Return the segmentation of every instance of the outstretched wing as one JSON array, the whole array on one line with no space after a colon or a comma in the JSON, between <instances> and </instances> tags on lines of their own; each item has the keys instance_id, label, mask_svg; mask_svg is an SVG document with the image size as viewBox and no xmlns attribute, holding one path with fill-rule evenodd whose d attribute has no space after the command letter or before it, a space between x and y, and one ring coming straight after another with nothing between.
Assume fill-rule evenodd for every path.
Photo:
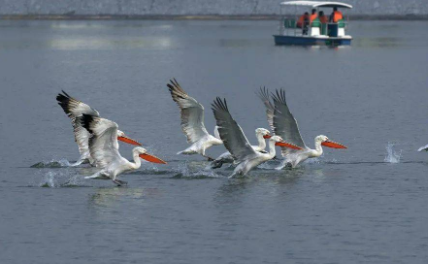
<instances>
[{"instance_id":1,"label":"outstretched wing","mask_svg":"<svg viewBox=\"0 0 428 264\"><path fill-rule=\"evenodd\" d=\"M273 121L274 113L275 108L270 99L269 92L269 90L265 87L261 87L259 92L258 95L264 104L266 108L266 112L267 118L268 123L272 131L274 131L274 125Z\"/></svg>"},{"instance_id":2,"label":"outstretched wing","mask_svg":"<svg viewBox=\"0 0 428 264\"><path fill-rule=\"evenodd\" d=\"M235 160L242 161L252 156L257 155L245 135L242 129L236 121L232 117L228 109L227 104L225 99L222 101L218 96L214 102L213 101L212 107L218 128L221 140L222 140L227 150L231 153Z\"/></svg>"},{"instance_id":3,"label":"outstretched wing","mask_svg":"<svg viewBox=\"0 0 428 264\"><path fill-rule=\"evenodd\" d=\"M428 151L428 144L424 146L423 146L418 149L418 151L425 151L423 150Z\"/></svg>"},{"instance_id":4,"label":"outstretched wing","mask_svg":"<svg viewBox=\"0 0 428 264\"><path fill-rule=\"evenodd\" d=\"M301 136L296 119L294 117L289 110L288 106L286 102L286 96L284 90L280 89L272 96L274 104L275 110L274 108L273 124L275 135L282 137L284 141L291 143L295 145L304 149L307 148ZM282 154L285 155L293 151L292 149L282 147Z\"/></svg>"},{"instance_id":5,"label":"outstretched wing","mask_svg":"<svg viewBox=\"0 0 428 264\"><path fill-rule=\"evenodd\" d=\"M167 85L171 94L172 98L178 105L181 111L181 125L183 133L185 134L189 143L193 143L197 141L203 137L209 135L205 127L204 122L204 107L200 104L193 98L188 95L181 87L175 79L173 79Z\"/></svg>"},{"instance_id":6,"label":"outstretched wing","mask_svg":"<svg viewBox=\"0 0 428 264\"><path fill-rule=\"evenodd\" d=\"M80 117L84 114L99 117L99 113L88 105L70 96L66 92L62 91L62 95L61 93L57 95L56 99L58 103L62 108L66 114L70 117L73 128L75 140L78 146L80 155L85 158L89 157L89 150L88 143L90 136L87 130L82 127L80 123L76 121L76 118Z\"/></svg>"},{"instance_id":7,"label":"outstretched wing","mask_svg":"<svg viewBox=\"0 0 428 264\"><path fill-rule=\"evenodd\" d=\"M91 135L89 142L89 147L90 153L92 157L95 161L98 168L102 169L115 162L119 162L122 158L118 150L118 146L117 135L118 125L114 122L107 119L102 118L83 114L79 119L81 124Z\"/></svg>"}]
</instances>

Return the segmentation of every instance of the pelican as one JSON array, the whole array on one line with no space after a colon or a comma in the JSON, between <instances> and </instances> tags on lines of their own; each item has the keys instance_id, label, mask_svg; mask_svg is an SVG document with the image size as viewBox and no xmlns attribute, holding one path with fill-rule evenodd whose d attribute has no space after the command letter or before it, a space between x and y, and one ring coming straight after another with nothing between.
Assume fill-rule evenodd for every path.
<instances>
[{"instance_id":1,"label":"pelican","mask_svg":"<svg viewBox=\"0 0 428 264\"><path fill-rule=\"evenodd\" d=\"M258 141L258 145L252 145L252 148L257 152L264 152L265 154L266 143L265 139L267 139L271 138L270 131L264 128L257 128L255 131L256 137ZM234 161L233 157L230 153L230 152L226 151L218 157L213 161L212 161L210 165L211 169L221 168L224 163L233 163Z\"/></svg>"},{"instance_id":2,"label":"pelican","mask_svg":"<svg viewBox=\"0 0 428 264\"><path fill-rule=\"evenodd\" d=\"M287 142L302 148L299 150L288 148L282 148L281 154L285 158L281 165L276 169L281 169L288 165L294 168L300 163L309 158L313 158L321 156L323 152L322 146L339 149L347 149L344 145L338 143L330 140L327 136L321 135L315 137L315 149L308 148L305 144L300 134L299 128L296 120L289 110L286 100L285 91L281 89L276 91L276 94L272 94L273 103L270 101L268 89L262 87L260 90L259 96L265 105L268 121L275 134L280 136Z\"/></svg>"},{"instance_id":3,"label":"pelican","mask_svg":"<svg viewBox=\"0 0 428 264\"><path fill-rule=\"evenodd\" d=\"M98 171L94 175L85 177L85 179L94 179L98 178L105 179L110 179L119 186L127 183L117 179L117 176L125 172L136 170L141 166L141 158L154 163L166 164L166 162L152 155L147 153L146 149L142 147L136 147L132 150L134 162L131 162L121 156L118 150L118 125L114 122L107 119L98 117L96 116L83 114L82 117L78 117L78 121L84 129L86 129L91 136L89 140L89 148L90 154L95 160Z\"/></svg>"},{"instance_id":4,"label":"pelican","mask_svg":"<svg viewBox=\"0 0 428 264\"><path fill-rule=\"evenodd\" d=\"M223 143L219 137L217 128L214 129L214 136L209 134L204 124L204 107L193 98L188 95L181 87L175 79L173 79L167 84L173 100L177 103L181 111L181 127L183 132L187 138L187 142L192 145L184 150L177 153L186 155L199 154L210 160L214 160L210 157L206 156L205 151L212 146L217 145L222 145Z\"/></svg>"},{"instance_id":5,"label":"pelican","mask_svg":"<svg viewBox=\"0 0 428 264\"><path fill-rule=\"evenodd\" d=\"M426 145L421 147L417 150L420 152L426 150L424 151L428 151L428 144Z\"/></svg>"},{"instance_id":6,"label":"pelican","mask_svg":"<svg viewBox=\"0 0 428 264\"><path fill-rule=\"evenodd\" d=\"M261 164L275 157L276 153L275 146L289 147L297 149L301 149L300 148L291 144L287 144L280 136L272 136L269 140L269 152L263 153L257 151L251 146L242 129L236 121L232 117L228 109L226 99L221 100L218 96L214 102L213 101L212 108L217 124L220 137L223 141L225 146L234 158L239 164L229 178L231 178L237 175L246 175L251 170Z\"/></svg>"},{"instance_id":7,"label":"pelican","mask_svg":"<svg viewBox=\"0 0 428 264\"><path fill-rule=\"evenodd\" d=\"M62 91L63 94L59 93L56 98L59 105L63 108L64 112L68 115L71 120L74 132L74 137L79 149L80 157L78 161L70 166L77 166L83 163L89 163L93 165L94 161L90 154L88 143L90 136L86 129L83 128L79 122L76 122L76 118L80 117L84 114L96 117L99 117L99 112L94 109L88 105L70 96L66 92ZM117 138L121 141L132 145L141 146L140 143L126 136L124 132L117 130Z\"/></svg>"}]
</instances>

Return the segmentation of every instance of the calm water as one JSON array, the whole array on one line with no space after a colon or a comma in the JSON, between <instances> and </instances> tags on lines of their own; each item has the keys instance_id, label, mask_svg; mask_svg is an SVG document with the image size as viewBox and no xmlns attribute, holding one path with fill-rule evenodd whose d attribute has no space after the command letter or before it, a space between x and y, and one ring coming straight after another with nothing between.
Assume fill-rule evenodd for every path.
<instances>
[{"instance_id":1,"label":"calm water","mask_svg":"<svg viewBox=\"0 0 428 264\"><path fill-rule=\"evenodd\" d=\"M0 263L7 263L247 263L427 263L428 259L428 154L414 151L428 142L428 47L427 22L354 22L350 30L355 39L351 47L335 48L274 47L271 35L276 33L277 21L155 21L52 22L2 21L0 25L0 149ZM245 179L226 180L231 170L203 171L207 163L197 156L188 158L174 154L187 146L180 129L177 107L171 100L166 84L171 77L176 77L187 92L206 106L206 127L211 131L215 123L209 105L216 96L226 97L233 115L254 143L254 128L267 126L263 105L254 94L260 86L286 89L290 107L298 121L306 143L312 147L314 137L322 133L348 146L348 150L326 150L323 157L305 164L293 171L255 170ZM37 162L74 161L79 157L69 120L55 101L55 97L62 89L94 107L105 117L114 120L131 136L140 140L150 151L170 162L165 167L146 164L142 169L121 178L129 182L128 187L118 188L111 181L83 180L91 171L85 168L29 168ZM388 142L395 144L390 152L396 152L401 159L386 158ZM224 147L214 147L207 152L212 156L223 153ZM122 145L121 152L126 158L131 158L131 147Z\"/></svg>"}]
</instances>

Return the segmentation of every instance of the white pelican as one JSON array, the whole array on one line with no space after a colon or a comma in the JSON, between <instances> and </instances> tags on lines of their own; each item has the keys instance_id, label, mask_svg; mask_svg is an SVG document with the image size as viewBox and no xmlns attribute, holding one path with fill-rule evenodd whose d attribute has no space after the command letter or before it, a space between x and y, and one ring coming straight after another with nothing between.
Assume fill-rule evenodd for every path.
<instances>
[{"instance_id":1,"label":"white pelican","mask_svg":"<svg viewBox=\"0 0 428 264\"><path fill-rule=\"evenodd\" d=\"M252 145L253 149L258 152L264 152L265 154L266 143L265 139L267 139L271 138L270 131L264 128L257 128L255 131L256 137L258 141L258 145ZM233 157L230 153L230 152L226 151L218 157L213 161L211 162L210 167L213 169L220 168L225 163L233 163L234 161Z\"/></svg>"},{"instance_id":2,"label":"white pelican","mask_svg":"<svg viewBox=\"0 0 428 264\"><path fill-rule=\"evenodd\" d=\"M209 160L213 160L213 159L205 155L205 151L212 146L224 144L218 136L218 132L216 128L214 130L215 137L209 134L204 124L204 107L193 98L188 95L181 87L175 79L173 79L167 84L173 100L177 103L181 111L181 125L183 133L187 136L187 141L191 146L182 151L181 151L176 154L184 154L186 155L199 154L205 157Z\"/></svg>"},{"instance_id":3,"label":"white pelican","mask_svg":"<svg viewBox=\"0 0 428 264\"><path fill-rule=\"evenodd\" d=\"M240 164L235 169L233 173L229 178L233 177L236 175L246 175L250 170L264 162L265 162L275 157L276 153L275 146L289 147L300 149L300 148L290 144L286 144L280 136L274 136L269 139L269 153L262 153L257 151L251 146L242 129L236 121L232 117L227 106L226 100L221 100L218 96L212 105L212 109L216 120L220 136L223 141L225 146L232 155L235 161L236 161Z\"/></svg>"},{"instance_id":4,"label":"white pelican","mask_svg":"<svg viewBox=\"0 0 428 264\"><path fill-rule=\"evenodd\" d=\"M419 153L421 151L425 151L423 150L428 151L428 144L424 146L423 146L418 149Z\"/></svg>"},{"instance_id":5,"label":"white pelican","mask_svg":"<svg viewBox=\"0 0 428 264\"><path fill-rule=\"evenodd\" d=\"M92 179L99 178L103 179L108 178L118 185L126 184L126 182L117 179L117 176L122 173L138 169L141 165L141 158L154 163L166 164L166 162L150 154L142 147L136 147L132 150L134 162L131 162L121 156L118 150L118 139L117 135L118 131L118 126L115 122L102 118L90 115L83 114L82 117L78 118L78 122L90 133L89 146L90 155L95 159L96 166L99 171L93 175L85 177L85 179Z\"/></svg>"},{"instance_id":6,"label":"white pelican","mask_svg":"<svg viewBox=\"0 0 428 264\"><path fill-rule=\"evenodd\" d=\"M297 122L289 110L286 101L285 91L281 89L276 91L276 94L272 94L273 104L270 100L268 90L261 87L259 95L265 105L269 124L270 124L275 134L280 136L287 142L296 145L302 149L298 150L287 148L282 148L281 155L285 158L281 165L281 166L276 169L281 169L288 165L294 168L300 163L309 158L313 158L321 156L323 152L322 146L340 149L346 149L345 146L330 140L325 135L320 135L315 138L315 149L311 149L306 146L300 134Z\"/></svg>"},{"instance_id":7,"label":"white pelican","mask_svg":"<svg viewBox=\"0 0 428 264\"><path fill-rule=\"evenodd\" d=\"M62 91L64 93L57 95L56 99L58 103L63 109L66 114L70 117L73 127L75 140L78 146L80 155L81 155L78 161L70 166L77 166L83 163L89 163L93 164L94 161L90 154L88 146L88 142L90 135L87 130L83 128L79 122L76 122L76 118L80 117L84 114L89 115L96 117L99 117L99 112L94 109L88 105L70 96L66 92ZM133 145L141 146L140 143L126 136L124 132L118 130L117 133L118 140Z\"/></svg>"}]
</instances>

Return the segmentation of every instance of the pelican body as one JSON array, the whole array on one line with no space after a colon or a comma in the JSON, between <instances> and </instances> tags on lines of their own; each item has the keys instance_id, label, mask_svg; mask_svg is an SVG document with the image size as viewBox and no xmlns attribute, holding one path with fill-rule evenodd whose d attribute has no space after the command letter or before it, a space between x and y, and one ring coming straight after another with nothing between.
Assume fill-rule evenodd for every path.
<instances>
[{"instance_id":1,"label":"pelican body","mask_svg":"<svg viewBox=\"0 0 428 264\"><path fill-rule=\"evenodd\" d=\"M222 145L223 143L219 137L217 129L214 129L214 136L210 135L207 130L204 123L204 107L193 98L188 95L181 87L175 79L173 79L167 84L173 100L176 102L180 109L181 115L181 125L183 133L187 136L187 142L191 145L184 150L177 153L186 155L199 154L211 160L214 160L207 156L205 152L209 148L216 145Z\"/></svg>"},{"instance_id":2,"label":"pelican body","mask_svg":"<svg viewBox=\"0 0 428 264\"><path fill-rule=\"evenodd\" d=\"M266 144L265 138L266 139L272 138L271 137L269 130L262 128L257 128L255 131L256 136L258 143L258 145L252 145L253 149L257 152L265 152ZM234 161L233 157L228 150L218 157L213 161L212 161L210 165L212 169L220 168L223 164L228 163L233 163Z\"/></svg>"},{"instance_id":3,"label":"pelican body","mask_svg":"<svg viewBox=\"0 0 428 264\"><path fill-rule=\"evenodd\" d=\"M219 134L226 148L230 153L235 161L240 164L234 169L233 173L229 178L239 175L245 175L254 168L263 163L275 157L276 153L275 146L294 147L284 142L282 138L278 136L274 136L269 139L269 153L262 153L256 150L251 146L242 129L236 121L232 117L228 109L226 100L221 100L218 96L212 105L212 109L217 123Z\"/></svg>"},{"instance_id":4,"label":"pelican body","mask_svg":"<svg viewBox=\"0 0 428 264\"><path fill-rule=\"evenodd\" d=\"M98 111L86 104L70 96L62 90L63 94L58 94L56 98L58 103L71 120L73 128L75 140L78 146L80 157L77 162L70 166L77 166L81 164L89 163L92 165L97 164L93 158L90 154L89 147L89 141L90 135L87 130L82 127L80 123L76 119L81 117L85 115L96 117L100 116ZM140 143L126 136L124 132L117 130L117 139L128 144L140 146ZM117 143L117 149L119 146Z\"/></svg>"},{"instance_id":5,"label":"pelican body","mask_svg":"<svg viewBox=\"0 0 428 264\"><path fill-rule=\"evenodd\" d=\"M118 150L118 140L117 138L118 126L115 122L102 118L84 114L79 118L79 123L90 133L89 146L90 155L95 159L98 172L91 176L84 177L87 179L93 179L97 178L104 179L110 179L119 186L127 183L117 179L117 176L123 173L139 169L141 165L141 158L150 162L166 164L166 162L152 155L147 153L146 149L142 147L136 147L132 150L134 162L131 162L121 156Z\"/></svg>"},{"instance_id":6,"label":"pelican body","mask_svg":"<svg viewBox=\"0 0 428 264\"><path fill-rule=\"evenodd\" d=\"M323 152L322 146L340 149L346 149L345 146L330 140L324 135L317 136L315 139L315 149L308 148L302 139L296 120L289 110L286 100L285 91L281 89L277 90L275 94L270 94L273 100L273 104L270 98L269 91L265 88L261 88L260 91L259 96L265 105L268 122L275 134L280 136L287 142L299 147L299 149L286 148L282 147L281 153L284 158L283 163L276 169L281 169L287 166L294 168L300 163L309 158L313 158L321 156Z\"/></svg>"}]
</instances>

